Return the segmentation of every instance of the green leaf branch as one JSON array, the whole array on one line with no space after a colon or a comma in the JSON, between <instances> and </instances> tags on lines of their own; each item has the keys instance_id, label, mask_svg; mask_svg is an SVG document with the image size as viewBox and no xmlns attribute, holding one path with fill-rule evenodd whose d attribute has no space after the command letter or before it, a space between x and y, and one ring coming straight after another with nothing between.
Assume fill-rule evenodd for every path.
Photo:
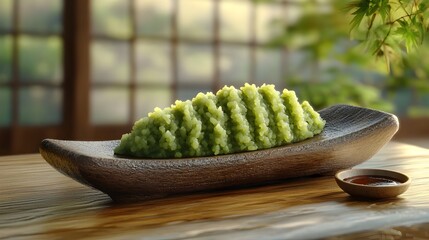
<instances>
[{"instance_id":1,"label":"green leaf branch","mask_svg":"<svg viewBox=\"0 0 429 240\"><path fill-rule=\"evenodd\" d=\"M424 36L428 33L429 27L427 19L429 16L429 0L357 0L348 4L347 9L351 14L352 18L350 24L350 33L358 36L357 39L365 43L373 54L377 56L384 56L388 64L390 62L392 55L400 56L404 53L409 53L424 42Z\"/></svg>"}]
</instances>

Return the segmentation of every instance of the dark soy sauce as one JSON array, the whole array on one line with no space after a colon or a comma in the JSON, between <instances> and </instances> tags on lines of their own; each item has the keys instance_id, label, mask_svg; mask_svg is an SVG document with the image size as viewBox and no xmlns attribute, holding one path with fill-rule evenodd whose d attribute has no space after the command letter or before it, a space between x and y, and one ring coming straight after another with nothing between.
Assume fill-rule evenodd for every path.
<instances>
[{"instance_id":1,"label":"dark soy sauce","mask_svg":"<svg viewBox=\"0 0 429 240\"><path fill-rule=\"evenodd\" d=\"M356 184L371 186L393 186L401 184L401 181L398 180L393 178L384 176L368 175L357 175L359 176L348 177L350 178L345 178L344 181Z\"/></svg>"}]
</instances>

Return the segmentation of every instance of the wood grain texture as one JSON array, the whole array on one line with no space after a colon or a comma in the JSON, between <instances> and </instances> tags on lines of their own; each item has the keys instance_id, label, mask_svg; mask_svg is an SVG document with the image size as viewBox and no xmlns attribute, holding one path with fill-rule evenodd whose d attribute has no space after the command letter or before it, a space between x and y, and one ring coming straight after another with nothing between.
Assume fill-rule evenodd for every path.
<instances>
[{"instance_id":1,"label":"wood grain texture","mask_svg":"<svg viewBox=\"0 0 429 240\"><path fill-rule=\"evenodd\" d=\"M338 188L332 176L311 177L280 181L275 183L247 188L230 189L150 200L144 202L131 204L115 204L107 195L78 183L54 170L38 155L27 155L0 157L0 239L263 239L307 239L312 238L349 239L390 236L416 237L422 239L427 238L429 223L429 150L397 143L389 143L372 158L357 167L362 168L379 168L400 171L411 177L413 181L408 191L398 198L379 201L369 201L352 198Z\"/></svg>"},{"instance_id":2,"label":"wood grain texture","mask_svg":"<svg viewBox=\"0 0 429 240\"><path fill-rule=\"evenodd\" d=\"M169 195L210 190L243 185L256 184L290 178L329 173L354 166L368 159L376 153L385 143L389 141L398 129L398 120L394 115L369 109L344 105L337 105L320 111L321 116L328 122L322 133L315 137L299 143L263 150L234 154L196 158L166 159L135 159L123 158L113 155L113 150L119 141L88 142L55 140L49 139L43 141L40 149L42 155L54 168L80 182L100 190L108 194L116 201L124 202L144 200Z\"/></svg>"}]
</instances>

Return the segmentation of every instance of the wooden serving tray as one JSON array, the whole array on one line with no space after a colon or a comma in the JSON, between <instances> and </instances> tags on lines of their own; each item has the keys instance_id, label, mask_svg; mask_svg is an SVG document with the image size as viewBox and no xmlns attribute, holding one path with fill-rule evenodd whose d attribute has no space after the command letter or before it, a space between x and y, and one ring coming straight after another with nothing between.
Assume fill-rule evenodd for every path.
<instances>
[{"instance_id":1,"label":"wooden serving tray","mask_svg":"<svg viewBox=\"0 0 429 240\"><path fill-rule=\"evenodd\" d=\"M246 185L319 174L332 174L339 170L349 168L361 163L373 156L382 146L388 142L400 127L396 115L370 109L345 105L334 105L319 112L322 118L326 120L326 126L322 133L313 138L297 143L269 149L224 155L194 158L164 159L137 159L114 156L113 149L119 144L119 140L109 141L71 141L48 139L43 140L40 147L40 152L46 161L59 171L77 181L100 190L109 195L114 201L137 201L170 195L217 189L228 187Z\"/></svg>"}]
</instances>

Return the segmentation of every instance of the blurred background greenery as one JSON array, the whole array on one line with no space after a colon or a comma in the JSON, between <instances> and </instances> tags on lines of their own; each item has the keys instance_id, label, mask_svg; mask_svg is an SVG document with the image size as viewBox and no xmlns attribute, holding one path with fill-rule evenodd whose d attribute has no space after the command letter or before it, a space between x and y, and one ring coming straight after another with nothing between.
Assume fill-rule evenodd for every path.
<instances>
[{"instance_id":1,"label":"blurred background greenery","mask_svg":"<svg viewBox=\"0 0 429 240\"><path fill-rule=\"evenodd\" d=\"M295 23L285 27L282 33L272 41L273 46L282 45L298 55L305 55L300 63L285 78L289 85L300 93L301 97L307 99L319 109L339 102L374 108L395 113L400 116L416 117L429 116L429 107L428 103L429 91L429 67L424 60L428 54L429 46L427 36L427 28L423 33L421 46L407 53L405 46L386 44L389 48L397 47L396 52L372 52L368 45L379 40L368 37L367 21L363 21L364 25L351 33L352 17L346 10L350 3L359 4L370 1L343 1L331 0L330 7L323 11L319 11L313 3L308 2L307 11L303 11L300 17ZM371 1L375 4L389 1ZM381 35L380 38L386 39L386 35ZM391 1L393 9L395 1ZM396 10L391 10L393 16ZM400 55L395 58L392 54Z\"/></svg>"},{"instance_id":2,"label":"blurred background greenery","mask_svg":"<svg viewBox=\"0 0 429 240\"><path fill-rule=\"evenodd\" d=\"M222 0L90 0L90 57L89 122L94 125L114 125L127 124L144 116L156 106L166 107L176 99L189 99L200 91L215 91L224 85L240 86L247 82L258 84L269 83L276 84L278 89L285 87L296 90L300 98L308 100L318 109L337 103L351 104L388 111L407 118L429 118L429 65L425 60L429 55L429 40L426 36L418 50L407 53L398 52L401 56L388 62L379 54L373 55L362 41L366 29L358 27L350 34L351 13L346 6L352 1L334 0L282 1ZM9 128L13 124L28 126L60 125L64 119L64 79L63 58L64 46L63 37L64 0L0 0L0 128Z\"/></svg>"}]
</instances>

